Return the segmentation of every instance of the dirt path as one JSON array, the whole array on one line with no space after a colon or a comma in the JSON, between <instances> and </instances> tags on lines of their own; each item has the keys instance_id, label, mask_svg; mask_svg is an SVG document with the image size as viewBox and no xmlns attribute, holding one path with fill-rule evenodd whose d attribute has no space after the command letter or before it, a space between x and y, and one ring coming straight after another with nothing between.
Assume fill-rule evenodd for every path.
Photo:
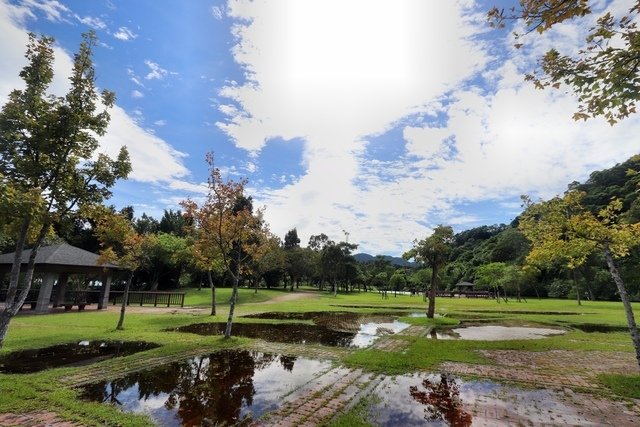
<instances>
[{"instance_id":1,"label":"dirt path","mask_svg":"<svg viewBox=\"0 0 640 427\"><path fill-rule=\"evenodd\" d=\"M278 303L298 300L305 299L317 299L319 296L315 293L306 292L302 291L297 291L276 297L266 301L259 303L255 304L274 304Z\"/></svg>"}]
</instances>

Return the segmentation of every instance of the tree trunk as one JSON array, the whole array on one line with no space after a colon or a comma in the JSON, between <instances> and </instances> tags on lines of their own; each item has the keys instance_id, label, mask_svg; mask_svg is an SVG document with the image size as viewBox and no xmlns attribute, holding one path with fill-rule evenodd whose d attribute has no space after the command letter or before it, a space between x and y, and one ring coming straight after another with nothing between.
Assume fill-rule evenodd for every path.
<instances>
[{"instance_id":1,"label":"tree trunk","mask_svg":"<svg viewBox=\"0 0 640 427\"><path fill-rule=\"evenodd\" d=\"M577 303L580 307L581 304L581 302L580 291L578 281L576 275L575 269L572 269L572 277L576 291L576 295Z\"/></svg>"},{"instance_id":2,"label":"tree trunk","mask_svg":"<svg viewBox=\"0 0 640 427\"><path fill-rule=\"evenodd\" d=\"M5 309L13 304L17 291L19 283L22 252L23 252L30 223L30 218L26 218L22 224L16 245L16 250L10 275L10 282L5 303ZM0 339L4 336L3 334L0 338Z\"/></svg>"},{"instance_id":3,"label":"tree trunk","mask_svg":"<svg viewBox=\"0 0 640 427\"><path fill-rule=\"evenodd\" d=\"M437 267L433 265L432 269L431 288L429 291L427 318L434 318L435 310L435 301L437 289Z\"/></svg>"},{"instance_id":4,"label":"tree trunk","mask_svg":"<svg viewBox=\"0 0 640 427\"><path fill-rule=\"evenodd\" d=\"M150 290L151 291L157 291L159 286L159 284L160 274L158 269L155 269L153 274L152 279Z\"/></svg>"},{"instance_id":5,"label":"tree trunk","mask_svg":"<svg viewBox=\"0 0 640 427\"><path fill-rule=\"evenodd\" d=\"M211 315L214 316L216 315L216 288L213 281L212 277L211 270L208 270L207 273L209 284L211 291Z\"/></svg>"},{"instance_id":6,"label":"tree trunk","mask_svg":"<svg viewBox=\"0 0 640 427\"><path fill-rule=\"evenodd\" d=\"M116 329L119 330L124 330L123 326L126 308L128 302L129 292L133 277L135 271L131 270L128 277L125 287L123 295L122 305L121 306L119 320Z\"/></svg>"},{"instance_id":7,"label":"tree trunk","mask_svg":"<svg viewBox=\"0 0 640 427\"><path fill-rule=\"evenodd\" d=\"M12 318L16 315L24 303L31 287L35 265L35 259L49 227L48 223L43 224L36 241L31 251L26 271L23 282L23 288L16 298L20 275L21 257L26 240L30 219L24 219L16 247L16 254L11 272L10 283L4 309L0 314L0 349L2 348L8 328Z\"/></svg>"},{"instance_id":8,"label":"tree trunk","mask_svg":"<svg viewBox=\"0 0 640 427\"><path fill-rule=\"evenodd\" d=\"M627 291L625 286L614 262L612 255L610 251L608 242L605 242L603 249L606 261L611 275L618 289L623 305L636 355L639 366L640 366L640 337L635 320L634 315Z\"/></svg>"},{"instance_id":9,"label":"tree trunk","mask_svg":"<svg viewBox=\"0 0 640 427\"><path fill-rule=\"evenodd\" d=\"M232 295L230 300L230 304L229 313L224 335L224 338L227 339L231 337L231 333L234 313L235 309L235 305L237 300L238 291L239 275L233 274L235 273L230 272L232 276L233 280L233 286Z\"/></svg>"}]
</instances>

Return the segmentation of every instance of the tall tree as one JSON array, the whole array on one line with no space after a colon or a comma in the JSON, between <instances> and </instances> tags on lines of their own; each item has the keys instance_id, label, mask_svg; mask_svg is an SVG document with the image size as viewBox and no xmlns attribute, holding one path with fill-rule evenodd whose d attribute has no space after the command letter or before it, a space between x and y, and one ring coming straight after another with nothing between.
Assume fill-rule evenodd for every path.
<instances>
[{"instance_id":1,"label":"tall tree","mask_svg":"<svg viewBox=\"0 0 640 427\"><path fill-rule=\"evenodd\" d=\"M175 213L172 209L166 210L165 208L163 216L160 221L158 227L159 231L166 233L173 234L182 237L186 235L185 228L188 224L187 223L187 217L184 216L180 210L175 211Z\"/></svg>"},{"instance_id":2,"label":"tall tree","mask_svg":"<svg viewBox=\"0 0 640 427\"><path fill-rule=\"evenodd\" d=\"M631 8L620 13L614 10L604 10L589 30L583 43L575 53L564 53L554 48L547 51L541 59L538 67L526 75L525 79L532 82L539 88L567 86L578 98L579 104L578 111L573 115L576 120L602 116L612 125L636 112L636 104L640 97L640 35L636 24L640 13L640 1L631 2ZM524 34L536 33L541 34L560 24L592 14L597 2L585 0L520 0L519 8L514 7L507 11L495 7L489 11L488 18L491 25L502 28L507 20L519 20L524 22ZM517 41L515 46L519 48L527 41L523 34L516 34Z\"/></svg>"},{"instance_id":3,"label":"tall tree","mask_svg":"<svg viewBox=\"0 0 640 427\"><path fill-rule=\"evenodd\" d=\"M253 212L252 202L251 198L244 195L246 180L236 181L232 180L224 181L218 168L214 167L214 158L212 153L208 153L206 159L209 166L208 191L205 201L200 207L193 200L188 200L182 203L188 218L193 218L196 227L202 230L201 236L205 236L213 254L220 259L224 268L232 279L233 286L228 318L224 334L225 338L230 338L240 278L248 268L248 263L252 255L260 250L260 246L266 241L261 237L269 232L262 217L262 211Z\"/></svg>"},{"instance_id":4,"label":"tall tree","mask_svg":"<svg viewBox=\"0 0 640 427\"><path fill-rule=\"evenodd\" d=\"M0 114L0 193L12 194L16 192L27 197L2 198L5 208L19 214L8 219L16 225L16 256L13 263L5 308L0 314L0 348L11 320L23 304L31 285L36 255L52 225L69 215L74 209L90 204L98 204L110 196L109 188L113 186L117 179L126 178L131 169L127 150L123 147L115 160L104 154L95 154L100 144L96 138L105 134L110 118L107 111L114 103L114 94L106 90L99 94L95 86L95 75L92 61L93 47L98 43L93 33L84 34L74 62L70 78L70 88L65 96L54 96L47 93L53 78L53 39L30 34L26 54L27 64L19 74L25 84L25 89L12 91ZM19 295L21 255L28 243L32 248Z\"/></svg>"},{"instance_id":5,"label":"tall tree","mask_svg":"<svg viewBox=\"0 0 640 427\"><path fill-rule=\"evenodd\" d=\"M418 262L424 264L432 269L431 282L428 299L429 299L427 314L427 318L434 318L435 310L435 302L437 287L438 271L446 264L454 238L452 226L438 225L431 236L419 241L414 241L414 247L402 256L406 259L414 259Z\"/></svg>"},{"instance_id":6,"label":"tall tree","mask_svg":"<svg viewBox=\"0 0 640 427\"><path fill-rule=\"evenodd\" d=\"M621 215L622 203L620 199L615 198L604 208L597 215L583 207L581 203L584 193L574 190L567 192L563 198L557 197L549 201L530 205L524 215L526 221L533 221L532 228L540 227L539 234L547 233L552 236L560 228L569 237L569 241L574 240L577 247L586 246L602 252L623 304L628 325L639 365L640 365L640 338L626 286L621 277L617 268L616 259L626 257L629 253L630 249L640 244L640 223L631 223L624 221L624 215ZM555 213L558 205L566 207L571 213L567 221ZM532 251L536 250L537 245L549 247L546 239L532 241ZM556 256L565 257L560 248L556 247Z\"/></svg>"},{"instance_id":7,"label":"tall tree","mask_svg":"<svg viewBox=\"0 0 640 427\"><path fill-rule=\"evenodd\" d=\"M102 247L100 254L99 263L113 263L129 271L124 289L119 318L116 329L120 330L124 329L124 318L130 290L135 270L139 268L146 260L148 250L145 250L145 241L154 235L141 235L135 231L129 216L124 213L114 213L104 208L98 207L90 210L89 214L93 219L96 225L95 230Z\"/></svg>"},{"instance_id":8,"label":"tall tree","mask_svg":"<svg viewBox=\"0 0 640 427\"><path fill-rule=\"evenodd\" d=\"M284 247L285 249L289 249L298 248L300 243L300 240L297 233L297 229L293 228L287 232L284 238Z\"/></svg>"},{"instance_id":9,"label":"tall tree","mask_svg":"<svg viewBox=\"0 0 640 427\"><path fill-rule=\"evenodd\" d=\"M304 271L304 254L300 249L300 240L297 233L297 229L293 228L286 233L284 240L283 247L285 251L286 268L286 272L289 277L290 283L290 291L293 291L295 282L299 280L300 276Z\"/></svg>"}]
</instances>

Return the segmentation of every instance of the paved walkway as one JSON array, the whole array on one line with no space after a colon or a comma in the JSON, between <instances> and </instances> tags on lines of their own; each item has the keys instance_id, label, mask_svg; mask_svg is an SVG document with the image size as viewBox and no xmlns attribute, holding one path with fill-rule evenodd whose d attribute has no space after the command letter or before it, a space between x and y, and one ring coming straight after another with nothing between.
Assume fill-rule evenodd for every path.
<instances>
[{"instance_id":1,"label":"paved walkway","mask_svg":"<svg viewBox=\"0 0 640 427\"><path fill-rule=\"evenodd\" d=\"M26 414L16 414L10 413L0 414L0 426L5 427L75 427L83 427L81 424L65 421L58 417L56 413L45 411L39 411Z\"/></svg>"},{"instance_id":2,"label":"paved walkway","mask_svg":"<svg viewBox=\"0 0 640 427\"><path fill-rule=\"evenodd\" d=\"M365 373L361 370L351 370L343 367L339 367L331 370L311 381L285 398L280 409L267 415L264 419L256 421L252 426L297 427L307 427L318 426L328 421L340 412L344 412L351 403L359 400L363 393L381 379L372 374Z\"/></svg>"}]
</instances>

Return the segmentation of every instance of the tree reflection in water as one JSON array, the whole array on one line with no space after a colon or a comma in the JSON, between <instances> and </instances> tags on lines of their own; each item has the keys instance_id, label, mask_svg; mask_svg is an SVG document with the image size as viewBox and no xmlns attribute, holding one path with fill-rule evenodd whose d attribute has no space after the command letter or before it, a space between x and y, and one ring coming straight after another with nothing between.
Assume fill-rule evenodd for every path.
<instances>
[{"instance_id":1,"label":"tree reflection in water","mask_svg":"<svg viewBox=\"0 0 640 427\"><path fill-rule=\"evenodd\" d=\"M281 364L286 371L292 371L296 357L278 356L246 351L221 351L207 356L160 367L155 369L130 375L124 378L108 383L103 383L86 386L84 394L87 398L120 405L119 395L138 385L138 402L162 395L167 395L163 408L176 414L182 426L235 425L247 425L251 420L250 408L256 391L253 380L254 374L274 362Z\"/></svg>"},{"instance_id":2,"label":"tree reflection in water","mask_svg":"<svg viewBox=\"0 0 640 427\"><path fill-rule=\"evenodd\" d=\"M432 381L428 379L423 380L422 385L427 391L418 390L418 386L410 386L410 395L418 402L427 406L425 409L425 420L430 421L444 420L451 426L469 427L472 422L472 418L470 414L464 411L462 402L460 398L460 393L459 388L454 379L445 374L441 374L440 381Z\"/></svg>"}]
</instances>

